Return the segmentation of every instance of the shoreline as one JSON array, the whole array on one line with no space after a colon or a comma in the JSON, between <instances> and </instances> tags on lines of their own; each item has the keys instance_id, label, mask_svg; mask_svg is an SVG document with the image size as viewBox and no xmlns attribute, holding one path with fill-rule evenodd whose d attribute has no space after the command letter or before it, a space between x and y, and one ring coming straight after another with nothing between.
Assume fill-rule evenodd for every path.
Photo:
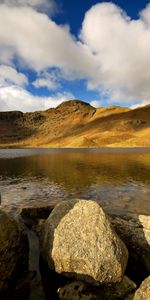
<instances>
[{"instance_id":1,"label":"shoreline","mask_svg":"<svg viewBox=\"0 0 150 300\"><path fill-rule=\"evenodd\" d=\"M18 146L14 147L10 145L5 147L4 145L0 145L0 150L23 150L27 149L28 150L32 149L39 150L45 149L46 150L55 150L60 151L62 150L68 152L66 151L71 151L73 150L77 152L79 151L83 151L92 152L92 151L99 152L111 152L109 153L117 152L122 151L120 152L133 151L131 152L138 151L150 151L150 146L139 146L127 147L129 146L115 147L108 146L100 147L46 147L42 146L38 147L34 146Z\"/></svg>"},{"instance_id":2,"label":"shoreline","mask_svg":"<svg viewBox=\"0 0 150 300\"><path fill-rule=\"evenodd\" d=\"M53 154L68 154L83 154L88 154L95 155L93 154L104 155L116 155L116 159L118 154L119 155L132 155L149 154L150 152L150 147L128 147L124 148L124 147L111 148L107 147L95 148L47 148L41 147L37 148L33 147L13 148L1 148L0 146L0 159L12 159L21 157L42 156Z\"/></svg>"},{"instance_id":3,"label":"shoreline","mask_svg":"<svg viewBox=\"0 0 150 300\"><path fill-rule=\"evenodd\" d=\"M83 284L83 296L85 287L89 296L94 294L95 298L88 298L97 300L101 293L107 296L107 292L111 300L125 299L124 300L134 299L135 293L139 291L141 282L146 278L149 267L149 239L148 239L150 227L149 228L150 215L130 214L121 215L103 212L110 223L113 231L119 238L118 242L121 241L128 250L131 258L126 263L126 267L122 275L122 280L119 285L114 283L108 284L95 285L94 282L87 282L86 276L77 281L70 272L70 276L65 277L54 269L49 267L48 262L43 256L41 240L40 235L44 233L45 225L51 216L59 210L61 216L61 207L58 201L51 206L43 207L25 207L20 210L15 218L20 226L23 226L28 238L29 246L29 255L28 259L29 265L29 269L27 273L14 283L15 284L10 291L14 298L23 293L21 292L28 293L28 297L35 297L42 300L46 299L45 295L51 296L54 300L58 299L65 300L75 299L75 292L74 288L78 283L81 288ZM66 298L62 297L64 292L68 290L72 292L72 297ZM79 199L75 202L85 203L84 205L90 201ZM79 247L83 240L79 238ZM88 228L87 221L83 225ZM107 235L103 235L104 241ZM71 230L69 226L66 230ZM147 237L145 236L145 232L147 232ZM123 298L119 298L121 294ZM94 261L94 256L92 258ZM86 300L87 298L82 298Z\"/></svg>"}]
</instances>

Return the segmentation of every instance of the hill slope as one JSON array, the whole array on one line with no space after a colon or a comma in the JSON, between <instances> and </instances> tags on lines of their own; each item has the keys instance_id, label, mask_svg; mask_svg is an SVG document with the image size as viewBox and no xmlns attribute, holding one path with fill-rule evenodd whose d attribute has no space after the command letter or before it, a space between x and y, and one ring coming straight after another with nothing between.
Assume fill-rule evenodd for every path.
<instances>
[{"instance_id":1,"label":"hill slope","mask_svg":"<svg viewBox=\"0 0 150 300\"><path fill-rule=\"evenodd\" d=\"M3 147L99 147L103 146L115 147L150 146L150 105L149 105L132 110L125 108L115 106L95 109L87 103L77 100L71 100L63 103L56 108L32 113L10 112L0 112L0 146Z\"/></svg>"}]
</instances>

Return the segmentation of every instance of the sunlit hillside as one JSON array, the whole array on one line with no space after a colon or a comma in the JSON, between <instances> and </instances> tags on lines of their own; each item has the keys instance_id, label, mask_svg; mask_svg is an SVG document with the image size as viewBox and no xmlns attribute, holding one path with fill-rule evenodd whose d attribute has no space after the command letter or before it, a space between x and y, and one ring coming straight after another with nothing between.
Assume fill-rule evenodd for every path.
<instances>
[{"instance_id":1,"label":"sunlit hillside","mask_svg":"<svg viewBox=\"0 0 150 300\"><path fill-rule=\"evenodd\" d=\"M150 105L137 108L133 110L116 106L101 108L95 108L84 102L77 100L71 100L60 104L57 108L53 108L48 110L31 113L11 112L0 112L0 146L3 147L99 147L103 146L115 147L150 146Z\"/></svg>"}]
</instances>

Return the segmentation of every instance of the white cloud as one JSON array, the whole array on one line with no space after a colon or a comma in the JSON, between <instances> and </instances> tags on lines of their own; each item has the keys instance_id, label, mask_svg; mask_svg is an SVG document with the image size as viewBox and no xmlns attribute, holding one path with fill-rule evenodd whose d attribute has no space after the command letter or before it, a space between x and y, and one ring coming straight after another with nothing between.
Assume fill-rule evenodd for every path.
<instances>
[{"instance_id":1,"label":"white cloud","mask_svg":"<svg viewBox=\"0 0 150 300\"><path fill-rule=\"evenodd\" d=\"M121 101L132 103L141 103L149 101L150 96L150 61L149 57L150 49L150 5L140 13L139 19L135 20L130 19L121 9L114 4L110 3L100 3L92 7L86 14L84 18L81 30L80 37L77 39L70 34L69 27L58 25L45 14L34 9L41 0L35 2L32 0L28 6L29 1L20 1L22 3L26 3L26 6L12 6L11 8L5 0L0 7L0 62L3 64L9 64L13 62L13 58L17 58L19 63L34 70L40 75L45 69L54 68L58 68L66 79L87 79L87 89L98 90L110 99L114 103L121 103ZM39 75L33 84L37 87L47 86L50 89L54 88L58 81ZM19 0L14 3L20 3Z\"/></svg>"},{"instance_id":2,"label":"white cloud","mask_svg":"<svg viewBox=\"0 0 150 300\"><path fill-rule=\"evenodd\" d=\"M74 98L73 94L66 92L62 93L58 93L50 97L43 97L35 96L28 92L24 89L20 87L14 86L3 86L5 87L0 87L0 111L6 111L17 110L25 112L29 112L32 111L49 109L49 108L58 106L61 103L67 100L74 99Z\"/></svg>"},{"instance_id":3,"label":"white cloud","mask_svg":"<svg viewBox=\"0 0 150 300\"><path fill-rule=\"evenodd\" d=\"M112 3L104 3L102 4L98 4L94 6L86 13L83 24L81 33L81 37L83 41L95 55L98 59L99 71L93 75L88 85L89 89L94 89L99 88L109 95L109 97L114 102L126 101L127 102L133 101L134 102L138 102L149 99L150 91L150 61L149 57L150 49L150 20L150 5L141 13L141 18L137 20L130 20L121 9Z\"/></svg>"},{"instance_id":4,"label":"white cloud","mask_svg":"<svg viewBox=\"0 0 150 300\"><path fill-rule=\"evenodd\" d=\"M93 56L88 49L88 47L75 40L71 35L67 26L62 26L58 25L54 22L45 14L40 13L29 7L9 7L5 5L1 5L0 10L0 59L2 62L8 60L8 64L12 59L12 57L16 56L27 66L36 70L37 71L43 70L50 67L57 67L66 71L64 72L72 72L78 76L86 77L95 71L96 65Z\"/></svg>"},{"instance_id":5,"label":"white cloud","mask_svg":"<svg viewBox=\"0 0 150 300\"><path fill-rule=\"evenodd\" d=\"M103 104L101 100L92 100L90 103L90 105L96 108L98 108L102 106L103 106Z\"/></svg>"},{"instance_id":6,"label":"white cloud","mask_svg":"<svg viewBox=\"0 0 150 300\"><path fill-rule=\"evenodd\" d=\"M130 109L133 109L147 105L149 105L150 103L150 97L149 100L145 101L141 101L140 103L135 103L135 104L130 106Z\"/></svg>"},{"instance_id":7,"label":"white cloud","mask_svg":"<svg viewBox=\"0 0 150 300\"><path fill-rule=\"evenodd\" d=\"M149 18L150 14L150 3L149 3L146 8L145 10L144 8L144 10L140 12L140 15L141 19L145 24L150 25L150 16Z\"/></svg>"},{"instance_id":8,"label":"white cloud","mask_svg":"<svg viewBox=\"0 0 150 300\"><path fill-rule=\"evenodd\" d=\"M27 6L31 7L36 8L43 11L47 10L52 13L54 13L56 10L56 4L55 0L0 0L0 4L4 4L11 7L14 6Z\"/></svg>"},{"instance_id":9,"label":"white cloud","mask_svg":"<svg viewBox=\"0 0 150 300\"><path fill-rule=\"evenodd\" d=\"M22 73L15 71L17 70L9 66L4 65L0 65L0 85L4 85L10 83L14 83L14 84L23 86L27 84L28 82L28 80L26 76Z\"/></svg>"},{"instance_id":10,"label":"white cloud","mask_svg":"<svg viewBox=\"0 0 150 300\"><path fill-rule=\"evenodd\" d=\"M33 83L33 85L37 88L46 87L50 90L53 90L57 88L58 87L57 83L51 80L44 78L38 78L40 79L36 79Z\"/></svg>"},{"instance_id":11,"label":"white cloud","mask_svg":"<svg viewBox=\"0 0 150 300\"><path fill-rule=\"evenodd\" d=\"M34 87L38 88L45 87L49 89L50 90L54 90L58 88L59 86L60 88L59 79L60 79L58 74L56 73L58 72L47 73L49 72L42 72L38 78L32 83Z\"/></svg>"}]
</instances>

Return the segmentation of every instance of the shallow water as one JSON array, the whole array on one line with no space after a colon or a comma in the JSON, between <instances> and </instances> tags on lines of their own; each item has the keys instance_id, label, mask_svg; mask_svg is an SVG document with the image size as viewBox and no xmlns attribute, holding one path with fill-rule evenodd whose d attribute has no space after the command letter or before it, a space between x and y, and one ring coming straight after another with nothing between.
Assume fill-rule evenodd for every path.
<instances>
[{"instance_id":1,"label":"shallow water","mask_svg":"<svg viewBox=\"0 0 150 300\"><path fill-rule=\"evenodd\" d=\"M56 199L68 199L72 198L95 199L99 200L102 205L105 209L117 210L150 214L150 149L110 149L105 149L15 149L0 149L0 182L1 206L14 211L21 206L39 202L47 202Z\"/></svg>"},{"instance_id":2,"label":"shallow water","mask_svg":"<svg viewBox=\"0 0 150 300\"><path fill-rule=\"evenodd\" d=\"M55 199L68 199L73 198L94 199L99 200L103 207L107 210L142 213L150 214L150 149L110 149L105 149L13 149L0 149L0 182L1 204L2 207L15 213L18 208L40 202L47 203ZM55 273L48 270L46 265L42 262L39 270L39 257L38 240L34 232L28 230L28 235L30 243L29 268L30 271L36 270L36 275L34 279L24 287L19 290L13 291L8 300L16 300L20 299L24 300L44 300L49 299L58 300L57 288L62 284L62 279Z\"/></svg>"}]
</instances>

